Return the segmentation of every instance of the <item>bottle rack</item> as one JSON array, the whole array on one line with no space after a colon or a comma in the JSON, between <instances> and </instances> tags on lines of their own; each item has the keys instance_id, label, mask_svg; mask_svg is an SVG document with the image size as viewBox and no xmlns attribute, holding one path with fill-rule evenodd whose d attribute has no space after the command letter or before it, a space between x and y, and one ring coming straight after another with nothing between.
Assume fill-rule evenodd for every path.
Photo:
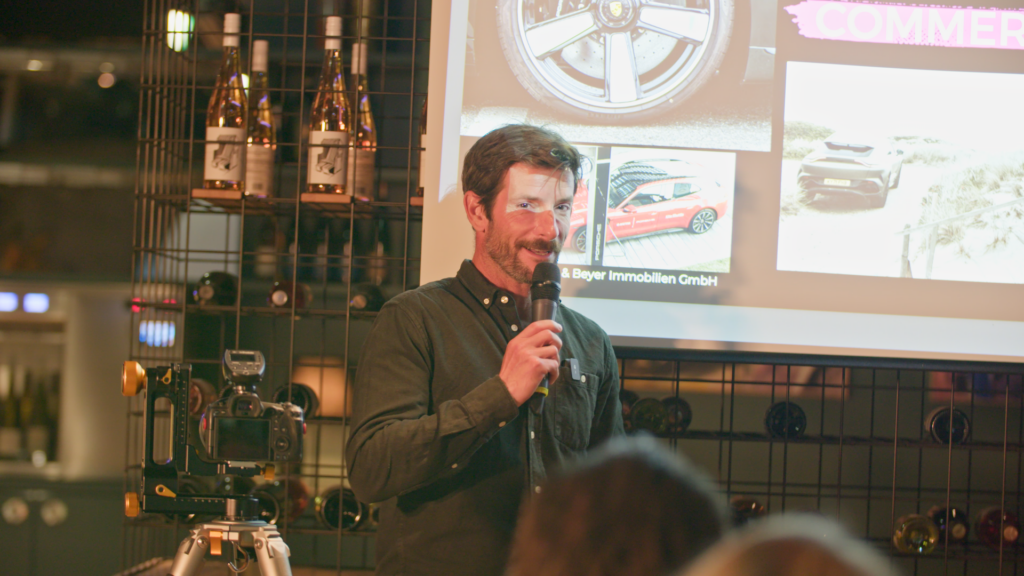
<instances>
[{"instance_id":1,"label":"bottle rack","mask_svg":"<svg viewBox=\"0 0 1024 576\"><path fill-rule=\"evenodd\" d=\"M373 531L366 520L355 529L327 527L315 517L315 498L331 488L346 485L344 452L350 397L347 392L364 337L376 314L371 310L350 310L349 301L361 285L378 284L386 297L418 285L421 203L417 197L420 118L426 96L431 1L345 0L300 1L292 0L145 0L133 248L132 357L146 367L178 362L191 363L194 376L223 387L218 360L226 348L259 349L267 356L267 372L257 392L267 402L280 386L302 381L320 392L320 412L308 417L303 462L277 474L288 488L297 478L309 489L306 510L295 519L282 518L277 525L291 548L293 573L300 574L316 569L373 570ZM242 14L240 41L243 71L249 74L253 40L269 41L269 89L277 130L273 196L258 199L235 191L203 189L204 119L220 60L223 18L228 11ZM376 191L370 201L353 201L346 196L305 193L308 116L323 59L326 16L342 16L342 51L348 73L353 43L369 44L368 94L379 131L376 152ZM171 558L191 525L187 519L145 515L125 519L122 565L125 570L159 558ZM142 396L128 399L128 454L125 467L125 491L138 489L144 437ZM229 272L239 280L232 304L198 304L192 294L197 279L207 271ZM308 284L313 300L305 307L272 307L267 296L275 279ZM347 75L348 97L353 106L360 94ZM157 326L159 338L140 336L140 325L151 332Z\"/></svg>"},{"instance_id":2,"label":"bottle rack","mask_svg":"<svg viewBox=\"0 0 1024 576\"><path fill-rule=\"evenodd\" d=\"M623 388L643 398L681 397L692 406L693 420L683 433L659 435L717 479L724 496L755 498L771 514L782 512L814 512L838 519L851 533L872 542L906 574L1019 574L1024 567L1024 549L1021 545L995 550L980 542L975 533L975 515L987 506L999 505L1020 517L1024 401L1021 375L980 375L980 382L998 383L993 389L970 385L965 374L836 366L759 365L732 363L706 363L638 358L619 359ZM927 555L898 552L891 541L896 520L907 514L926 514L933 505L956 507L966 511L971 525L966 544L939 545ZM964 444L935 442L926 428L926 418L934 408L959 407L971 420L971 435ZM765 414L771 404L782 401L795 402L808 416L805 434L794 438L774 438L766 431ZM961 386L954 395L949 392L950 380Z\"/></svg>"}]
</instances>

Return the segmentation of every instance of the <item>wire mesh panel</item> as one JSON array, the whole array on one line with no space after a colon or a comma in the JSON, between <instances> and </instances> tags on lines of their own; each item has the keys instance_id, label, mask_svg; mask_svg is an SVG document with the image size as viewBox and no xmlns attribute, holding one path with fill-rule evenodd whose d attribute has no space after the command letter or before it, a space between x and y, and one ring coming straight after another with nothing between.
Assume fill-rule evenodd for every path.
<instances>
[{"instance_id":1,"label":"wire mesh panel","mask_svg":"<svg viewBox=\"0 0 1024 576\"><path fill-rule=\"evenodd\" d=\"M197 430L204 407L226 388L220 361L226 349L260 350L268 366L257 391L263 401L290 400L307 406L304 454L301 464L279 466L274 479L227 476L179 478L178 493L251 494L259 499L261 517L275 522L292 551L293 568L372 569L374 509L352 498L345 476L344 450L350 406L350 386L362 341L383 301L418 283L421 206L417 171L421 117L425 108L430 0L290 0L196 1L146 0L133 241L133 335L131 358L147 368L181 362L192 365L188 412L190 430ZM244 97L252 106L266 78L263 122L273 127L274 137L266 142L272 163L269 190L211 185L203 170L209 145L226 149L208 130L208 103L219 88L227 12L241 14L238 41ZM372 139L349 140L348 155L362 145L359 168L349 162L348 171L362 178L358 195L350 178L347 194L311 194L308 180L310 157L310 116L329 43L327 23L330 16L341 16L341 49L350 126L371 117ZM144 514L126 520L123 564L126 568L173 555L192 524L208 519L196 514ZM130 399L125 491L138 490L145 447L144 402L141 395ZM154 460L170 459L172 405L158 404L155 413ZM266 73L253 70L258 41L266 41ZM254 168L252 117L248 116L248 145L238 147ZM349 68L353 53L365 54L365 69Z\"/></svg>"},{"instance_id":2,"label":"wire mesh panel","mask_svg":"<svg viewBox=\"0 0 1024 576\"><path fill-rule=\"evenodd\" d=\"M738 524L771 512L810 512L837 519L852 533L872 542L906 574L1018 574L1024 569L1017 537L1020 502L1022 376L818 366L707 363L629 358L620 361L625 422L634 430L643 429L660 436L718 479L722 492L729 498ZM894 538L915 514L943 529L914 551ZM992 521L1005 538L991 538Z\"/></svg>"}]
</instances>

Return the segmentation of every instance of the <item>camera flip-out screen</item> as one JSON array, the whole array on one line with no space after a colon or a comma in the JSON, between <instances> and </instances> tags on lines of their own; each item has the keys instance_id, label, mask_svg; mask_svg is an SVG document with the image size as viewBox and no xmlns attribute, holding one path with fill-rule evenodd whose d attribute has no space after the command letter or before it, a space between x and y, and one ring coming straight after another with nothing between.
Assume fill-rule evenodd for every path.
<instances>
[{"instance_id":1,"label":"camera flip-out screen","mask_svg":"<svg viewBox=\"0 0 1024 576\"><path fill-rule=\"evenodd\" d=\"M265 461L270 460L269 448L270 426L270 420L243 418L231 418L223 417L217 419L217 434L215 458L237 461Z\"/></svg>"}]
</instances>

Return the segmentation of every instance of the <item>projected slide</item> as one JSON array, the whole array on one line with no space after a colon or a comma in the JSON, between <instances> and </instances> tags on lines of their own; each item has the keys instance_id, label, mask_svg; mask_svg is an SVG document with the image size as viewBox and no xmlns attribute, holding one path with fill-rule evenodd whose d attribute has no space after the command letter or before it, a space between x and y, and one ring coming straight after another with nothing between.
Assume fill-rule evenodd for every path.
<instances>
[{"instance_id":1,"label":"projected slide","mask_svg":"<svg viewBox=\"0 0 1024 576\"><path fill-rule=\"evenodd\" d=\"M1024 93L1024 75L884 68L799 62L787 63L779 234L778 269L790 271L1024 284L1024 202L1017 202L1024 194L1024 114L1020 113L1020 95Z\"/></svg>"},{"instance_id":2,"label":"projected slide","mask_svg":"<svg viewBox=\"0 0 1024 576\"><path fill-rule=\"evenodd\" d=\"M771 84L774 68L775 0L755 0L758 35L739 33L733 0L658 0L615 0L583 1L487 0L468 3L461 135L479 136L508 123L558 124L560 132L571 141L631 145L769 151L771 144Z\"/></svg>"},{"instance_id":3,"label":"projected slide","mask_svg":"<svg viewBox=\"0 0 1024 576\"><path fill-rule=\"evenodd\" d=\"M422 281L451 277L476 246L462 206L461 160L481 135L511 122L547 126L575 144L587 158L559 259L563 304L592 318L621 346L699 351L723 358L760 353L891 358L903 362L996 362L1024 371L1024 85L1024 4L1009 0L930 0L926 3L867 0L454 0L433 5L431 37L431 127L426 147L429 156L423 216Z\"/></svg>"},{"instance_id":4,"label":"projected slide","mask_svg":"<svg viewBox=\"0 0 1024 576\"><path fill-rule=\"evenodd\" d=\"M716 272L728 272L731 250L735 163L735 155L731 153L616 147L581 147L581 152L598 160L576 194L567 248L559 259L559 263L604 265L609 267ZM603 235L603 241L595 245L588 240ZM603 210L594 210L596 203L603 203Z\"/></svg>"}]
</instances>

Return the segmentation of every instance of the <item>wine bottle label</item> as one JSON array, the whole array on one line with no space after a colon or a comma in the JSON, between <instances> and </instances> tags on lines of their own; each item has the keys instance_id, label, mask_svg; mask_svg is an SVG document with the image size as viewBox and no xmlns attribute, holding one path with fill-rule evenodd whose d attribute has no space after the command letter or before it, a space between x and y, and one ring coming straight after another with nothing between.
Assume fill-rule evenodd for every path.
<instances>
[{"instance_id":1,"label":"wine bottle label","mask_svg":"<svg viewBox=\"0 0 1024 576\"><path fill-rule=\"evenodd\" d=\"M347 132L333 131L311 131L309 143L308 184L345 185L346 181L348 146L349 136Z\"/></svg>"},{"instance_id":2,"label":"wine bottle label","mask_svg":"<svg viewBox=\"0 0 1024 576\"><path fill-rule=\"evenodd\" d=\"M375 150L356 147L349 151L348 162L348 179L347 192L357 198L367 200L372 199L373 185L375 174Z\"/></svg>"},{"instance_id":3,"label":"wine bottle label","mask_svg":"<svg viewBox=\"0 0 1024 576\"><path fill-rule=\"evenodd\" d=\"M245 190L247 195L259 197L267 197L272 195L273 165L274 151L270 148L259 144L246 147L247 153L245 175Z\"/></svg>"},{"instance_id":4,"label":"wine bottle label","mask_svg":"<svg viewBox=\"0 0 1024 576\"><path fill-rule=\"evenodd\" d=\"M21 445L21 430L14 427L2 427L0 430L0 457L18 457Z\"/></svg>"},{"instance_id":5,"label":"wine bottle label","mask_svg":"<svg viewBox=\"0 0 1024 576\"><path fill-rule=\"evenodd\" d=\"M206 127L206 138L207 142L205 151L204 180L215 180L242 181L244 176L243 163L243 149L246 138L244 128Z\"/></svg>"}]
</instances>

